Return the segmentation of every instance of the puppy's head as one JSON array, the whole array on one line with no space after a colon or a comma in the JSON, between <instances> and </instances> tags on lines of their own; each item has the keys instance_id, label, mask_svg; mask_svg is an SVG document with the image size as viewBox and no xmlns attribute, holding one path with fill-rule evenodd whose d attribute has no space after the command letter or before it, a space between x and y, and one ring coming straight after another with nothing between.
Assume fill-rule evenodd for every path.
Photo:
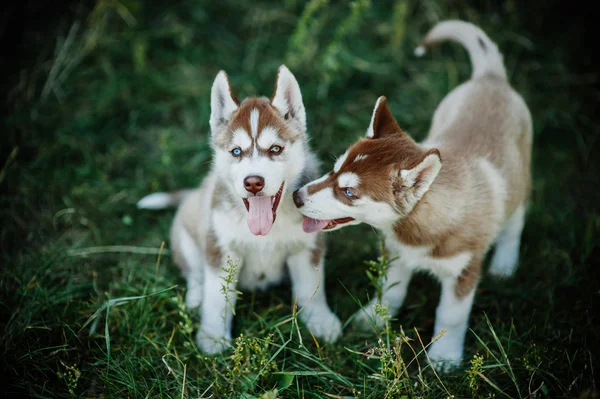
<instances>
[{"instance_id":1,"label":"puppy's head","mask_svg":"<svg viewBox=\"0 0 600 399\"><path fill-rule=\"evenodd\" d=\"M333 170L319 179L309 183L294 193L294 203L306 217L303 226L305 231L333 230L344 226L363 222L379 228L383 228L408 215L418 202L428 190L442 166L439 151L435 149L423 150L398 126L389 109L385 97L380 97L377 101L366 137L353 144L336 162Z\"/></svg>"},{"instance_id":2,"label":"puppy's head","mask_svg":"<svg viewBox=\"0 0 600 399\"><path fill-rule=\"evenodd\" d=\"M304 168L306 153L306 115L299 86L294 76L283 64L279 69L272 98L248 98L240 102L233 93L227 76L224 71L219 72L212 86L211 99L211 115L210 120L212 143L215 154L215 169L221 181L229 187L229 191L244 204L248 212L248 226L254 235L267 235L275 221L278 206L287 189L298 177Z\"/></svg>"}]
</instances>

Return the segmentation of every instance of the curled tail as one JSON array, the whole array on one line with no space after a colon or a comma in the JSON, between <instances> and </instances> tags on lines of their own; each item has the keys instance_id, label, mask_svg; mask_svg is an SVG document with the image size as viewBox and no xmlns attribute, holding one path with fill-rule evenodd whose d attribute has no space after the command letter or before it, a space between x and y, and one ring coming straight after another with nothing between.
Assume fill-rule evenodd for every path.
<instances>
[{"instance_id":1,"label":"curled tail","mask_svg":"<svg viewBox=\"0 0 600 399\"><path fill-rule=\"evenodd\" d=\"M499 51L497 45L478 27L470 23L456 20L447 20L439 23L432 29L428 33L420 46L415 49L415 55L420 56L425 54L426 50L438 44L449 40L457 42L463 45L468 52L473 66L472 78L483 77L481 76L492 75L503 79L507 79L505 68L502 55Z\"/></svg>"},{"instance_id":2,"label":"curled tail","mask_svg":"<svg viewBox=\"0 0 600 399\"><path fill-rule=\"evenodd\" d=\"M141 209L147 209L156 210L163 209L169 207L173 207L179 205L183 200L192 190L178 190L180 191L168 192L159 192L147 195L137 202L137 207Z\"/></svg>"}]
</instances>

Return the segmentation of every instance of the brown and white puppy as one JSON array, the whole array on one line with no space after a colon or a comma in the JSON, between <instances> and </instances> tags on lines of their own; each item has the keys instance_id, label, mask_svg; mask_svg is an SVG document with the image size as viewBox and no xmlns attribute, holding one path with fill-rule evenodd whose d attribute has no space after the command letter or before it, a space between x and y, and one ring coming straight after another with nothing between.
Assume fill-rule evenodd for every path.
<instances>
[{"instance_id":1,"label":"brown and white puppy","mask_svg":"<svg viewBox=\"0 0 600 399\"><path fill-rule=\"evenodd\" d=\"M314 335L331 342L341 334L341 323L327 305L324 287L324 239L322 235L307 234L302 227L303 217L293 204L291 192L318 176L319 163L309 148L306 127L306 115L299 86L294 76L285 66L280 66L272 98L248 98L240 102L233 94L226 74L222 70L216 77L211 90L211 145L215 155L212 170L197 189L175 193L153 193L138 202L140 208L157 209L181 203L171 229L171 245L175 261L187 279L186 305L191 308L200 306L201 322L196 340L199 346L206 353L220 352L229 345L237 288L262 289L282 281L287 267L292 285L293 297L303 309L298 315ZM229 260L238 265L235 275L223 291L227 274L223 269Z\"/></svg>"},{"instance_id":2,"label":"brown and white puppy","mask_svg":"<svg viewBox=\"0 0 600 399\"><path fill-rule=\"evenodd\" d=\"M518 263L520 240L530 186L530 164L532 140L532 121L524 100L509 86L501 55L496 46L480 28L462 21L446 21L437 25L427 36L416 52L423 54L425 49L446 40L454 40L466 46L473 64L472 78L452 91L441 103L435 113L429 136L419 145L399 127L388 108L385 97L378 98L366 137L353 145L336 162L333 171L303 187L294 194L295 203L306 217L304 223L305 231L333 230L350 224L367 223L382 231L390 258L395 258L388 271L383 302L389 305L391 314L396 313L402 305L412 273L418 270L428 271L440 280L442 293L436 315L434 336L446 329L446 333L429 347L429 357L445 369L457 365L461 360L470 311L483 259L492 244L497 244L489 272L501 276L511 276ZM380 323L373 311L373 302L360 311L356 318L364 325L366 320L373 319Z\"/></svg>"}]
</instances>

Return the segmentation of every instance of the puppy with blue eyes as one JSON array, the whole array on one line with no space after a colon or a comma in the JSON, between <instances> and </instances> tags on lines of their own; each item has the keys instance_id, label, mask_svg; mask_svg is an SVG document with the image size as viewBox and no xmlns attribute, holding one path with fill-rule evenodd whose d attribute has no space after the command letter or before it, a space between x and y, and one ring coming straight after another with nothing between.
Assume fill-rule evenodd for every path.
<instances>
[{"instance_id":1,"label":"puppy with blue eyes","mask_svg":"<svg viewBox=\"0 0 600 399\"><path fill-rule=\"evenodd\" d=\"M319 175L319 163L309 148L305 111L299 86L294 76L285 66L280 66L272 98L248 98L240 102L233 93L226 74L222 70L216 77L211 90L211 144L214 154L213 168L199 188L175 193L153 193L139 201L138 208L157 209L180 204L171 231L171 246L175 261L187 279L186 305L191 308L200 307L201 322L197 337L198 346L206 353L218 353L229 346L237 288L248 289L263 289L280 282L288 274L292 285L292 297L303 309L298 316L316 337L332 343L341 334L341 323L328 306L324 289L324 236L306 233L302 227L303 217L292 202L292 192ZM227 297L222 291L226 272L222 269L229 261L237 265L234 280L227 288Z\"/></svg>"},{"instance_id":2,"label":"puppy with blue eyes","mask_svg":"<svg viewBox=\"0 0 600 399\"><path fill-rule=\"evenodd\" d=\"M382 232L389 257L394 259L388 270L383 301L394 315L398 312L405 298L411 274L422 269L437 277L441 284L441 296L436 315L434 335L446 332L427 349L430 359L444 371L460 364L471 309L482 262L491 245L496 245L489 272L499 276L511 276L518 264L520 240L530 187L530 165L532 141L532 120L525 102L509 85L501 55L496 46L482 30L471 24L459 21L445 21L434 27L417 50L419 56L428 48L447 40L455 40L467 48L473 64L472 78L452 91L442 102L435 112L429 136L419 145L398 126L383 96L378 99L365 137L350 147L337 161L331 172L301 188L294 196L295 203L305 216L304 229L308 232L331 230L358 223L368 223ZM383 321L373 311L376 300L357 313L358 325L369 326L370 319L381 325Z\"/></svg>"}]
</instances>

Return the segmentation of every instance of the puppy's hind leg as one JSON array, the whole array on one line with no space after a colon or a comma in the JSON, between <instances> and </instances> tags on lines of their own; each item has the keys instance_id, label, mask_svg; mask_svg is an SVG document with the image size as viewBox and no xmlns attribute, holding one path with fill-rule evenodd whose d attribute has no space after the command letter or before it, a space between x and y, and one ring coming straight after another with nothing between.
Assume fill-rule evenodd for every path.
<instances>
[{"instance_id":1,"label":"puppy's hind leg","mask_svg":"<svg viewBox=\"0 0 600 399\"><path fill-rule=\"evenodd\" d=\"M506 222L496 240L496 247L491 261L491 265L489 271L490 274L498 277L508 277L512 276L518 264L520 247L521 236L524 225L525 213L525 205L521 204Z\"/></svg>"}]
</instances>

